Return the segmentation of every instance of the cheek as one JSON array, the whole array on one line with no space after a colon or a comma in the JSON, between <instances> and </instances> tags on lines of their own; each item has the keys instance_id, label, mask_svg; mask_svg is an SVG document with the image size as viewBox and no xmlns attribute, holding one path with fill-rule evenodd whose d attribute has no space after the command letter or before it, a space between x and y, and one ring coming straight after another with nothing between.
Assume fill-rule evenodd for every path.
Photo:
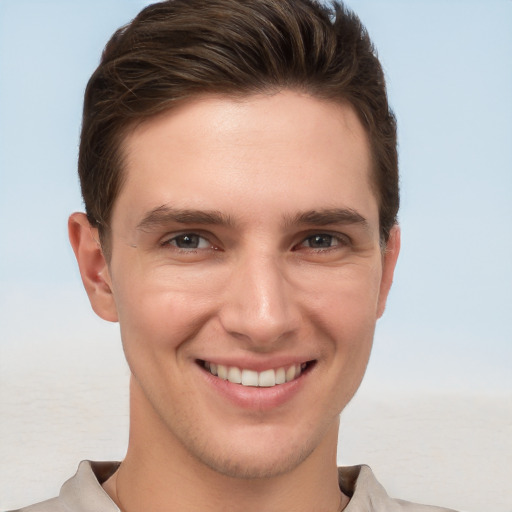
<instances>
[{"instance_id":1,"label":"cheek","mask_svg":"<svg viewBox=\"0 0 512 512\"><path fill-rule=\"evenodd\" d=\"M164 267L138 272L133 264L130 270L112 281L125 351L146 351L159 352L178 348L181 344L197 335L199 331L207 326L209 320L223 308L224 292L230 281L229 269L211 268L201 271L196 268L184 267L169 269ZM330 337L342 341L347 351L353 344L355 348L365 334L373 331L376 318L380 278L380 267L361 264L355 264L336 269L303 267L300 271L295 268L287 274L286 280L291 289L286 299L292 302L291 307L300 309L304 320L314 332L322 331Z\"/></svg>"},{"instance_id":2,"label":"cheek","mask_svg":"<svg viewBox=\"0 0 512 512\"><path fill-rule=\"evenodd\" d=\"M301 290L310 311L315 315L322 324L332 332L336 332L349 343L353 337L344 335L351 333L355 335L357 331L373 330L377 317L377 312L380 283L380 267L360 266L353 265L340 269L336 272L332 272L322 280L323 286L312 292L311 288Z\"/></svg>"},{"instance_id":3,"label":"cheek","mask_svg":"<svg viewBox=\"0 0 512 512\"><path fill-rule=\"evenodd\" d=\"M212 313L213 307L211 285L208 290L200 287L206 281L181 279L178 275L173 279L155 276L140 281L135 278L129 279L120 279L121 286L115 288L115 294L123 343L127 352L138 351L161 352L176 349L180 344L194 336Z\"/></svg>"}]
</instances>

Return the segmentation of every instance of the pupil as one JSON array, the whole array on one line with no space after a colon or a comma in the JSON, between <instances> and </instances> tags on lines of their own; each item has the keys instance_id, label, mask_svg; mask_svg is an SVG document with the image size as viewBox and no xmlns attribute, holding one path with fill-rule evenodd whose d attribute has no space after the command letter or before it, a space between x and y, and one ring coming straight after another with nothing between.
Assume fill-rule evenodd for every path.
<instances>
[{"instance_id":1,"label":"pupil","mask_svg":"<svg viewBox=\"0 0 512 512\"><path fill-rule=\"evenodd\" d=\"M316 235L310 239L310 246L317 248L320 247L330 247L332 242L332 236L330 235Z\"/></svg>"},{"instance_id":2,"label":"pupil","mask_svg":"<svg viewBox=\"0 0 512 512\"><path fill-rule=\"evenodd\" d=\"M179 248L197 248L199 243L199 238L197 235L193 235L185 234L187 235L182 235L176 239L176 243Z\"/></svg>"}]
</instances>

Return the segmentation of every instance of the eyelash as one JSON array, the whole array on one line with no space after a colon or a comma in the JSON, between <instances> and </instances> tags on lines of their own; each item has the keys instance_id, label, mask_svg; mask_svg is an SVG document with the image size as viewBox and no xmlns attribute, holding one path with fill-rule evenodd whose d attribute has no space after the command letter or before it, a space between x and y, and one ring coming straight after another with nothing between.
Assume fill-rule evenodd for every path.
<instances>
[{"instance_id":1,"label":"eyelash","mask_svg":"<svg viewBox=\"0 0 512 512\"><path fill-rule=\"evenodd\" d=\"M193 232L186 232L175 235L163 241L161 245L165 247L170 245L174 247L178 250L184 252L195 252L199 250L210 249L217 249L213 244L211 244L207 238L197 233ZM178 247L177 242L178 239L183 239L188 238L198 238L198 246L202 243L206 242L206 247L194 247L190 248L182 247Z\"/></svg>"},{"instance_id":2,"label":"eyelash","mask_svg":"<svg viewBox=\"0 0 512 512\"><path fill-rule=\"evenodd\" d=\"M310 250L317 252L322 252L344 247L350 245L351 241L348 236L339 233L325 232L316 232L306 237L298 244L293 249L303 247ZM318 239L325 238L329 238L330 243L337 242L333 245L330 245L326 247L317 247L305 246L306 242L310 241L316 238Z\"/></svg>"},{"instance_id":3,"label":"eyelash","mask_svg":"<svg viewBox=\"0 0 512 512\"><path fill-rule=\"evenodd\" d=\"M325 232L315 232L302 239L300 243L292 247L294 251L302 248L316 252L322 252L332 250L350 245L351 242L348 236L337 233ZM162 247L171 246L181 252L194 253L200 250L210 249L215 250L219 249L204 236L195 232L186 232L175 235L161 242ZM185 238L197 239L198 247L178 247L178 239L187 239ZM328 239L328 243L336 242L332 245L324 247L312 247L305 244L309 241L310 245L315 238L320 241L320 239ZM203 247L200 246L202 243Z\"/></svg>"}]
</instances>

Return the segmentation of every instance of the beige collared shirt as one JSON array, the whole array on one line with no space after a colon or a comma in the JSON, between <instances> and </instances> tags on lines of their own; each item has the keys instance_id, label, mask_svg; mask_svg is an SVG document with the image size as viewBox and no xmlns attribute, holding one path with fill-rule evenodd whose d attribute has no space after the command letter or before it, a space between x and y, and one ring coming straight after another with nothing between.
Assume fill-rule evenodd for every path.
<instances>
[{"instance_id":1,"label":"beige collared shirt","mask_svg":"<svg viewBox=\"0 0 512 512\"><path fill-rule=\"evenodd\" d=\"M81 461L76 474L64 483L58 497L11 512L120 512L119 509L100 485L111 476L119 466L119 462L101 462ZM339 468L339 481L341 489L351 500L343 512L456 512L449 509L416 504L390 498L377 480L368 466L361 466L343 467Z\"/></svg>"}]
</instances>

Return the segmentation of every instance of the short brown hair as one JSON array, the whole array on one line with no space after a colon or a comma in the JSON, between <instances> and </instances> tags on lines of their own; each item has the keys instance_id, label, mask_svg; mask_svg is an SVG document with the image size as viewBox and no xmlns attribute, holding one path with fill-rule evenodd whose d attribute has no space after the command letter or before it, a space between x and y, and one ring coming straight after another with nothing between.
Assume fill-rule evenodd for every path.
<instances>
[{"instance_id":1,"label":"short brown hair","mask_svg":"<svg viewBox=\"0 0 512 512\"><path fill-rule=\"evenodd\" d=\"M369 136L374 164L373 182L378 202L381 240L386 242L397 215L399 203L396 121L388 105L384 75L370 38L356 15L336 1L329 7L312 0L169 0L145 7L133 21L116 32L105 47L100 64L90 79L86 89L78 165L83 197L89 222L98 227L103 244L108 246L109 223L113 206L122 185L122 141L128 129L141 121L171 108L179 102L201 94L245 95L274 92L287 88L304 92L318 98L350 103L355 109Z\"/></svg>"}]
</instances>

